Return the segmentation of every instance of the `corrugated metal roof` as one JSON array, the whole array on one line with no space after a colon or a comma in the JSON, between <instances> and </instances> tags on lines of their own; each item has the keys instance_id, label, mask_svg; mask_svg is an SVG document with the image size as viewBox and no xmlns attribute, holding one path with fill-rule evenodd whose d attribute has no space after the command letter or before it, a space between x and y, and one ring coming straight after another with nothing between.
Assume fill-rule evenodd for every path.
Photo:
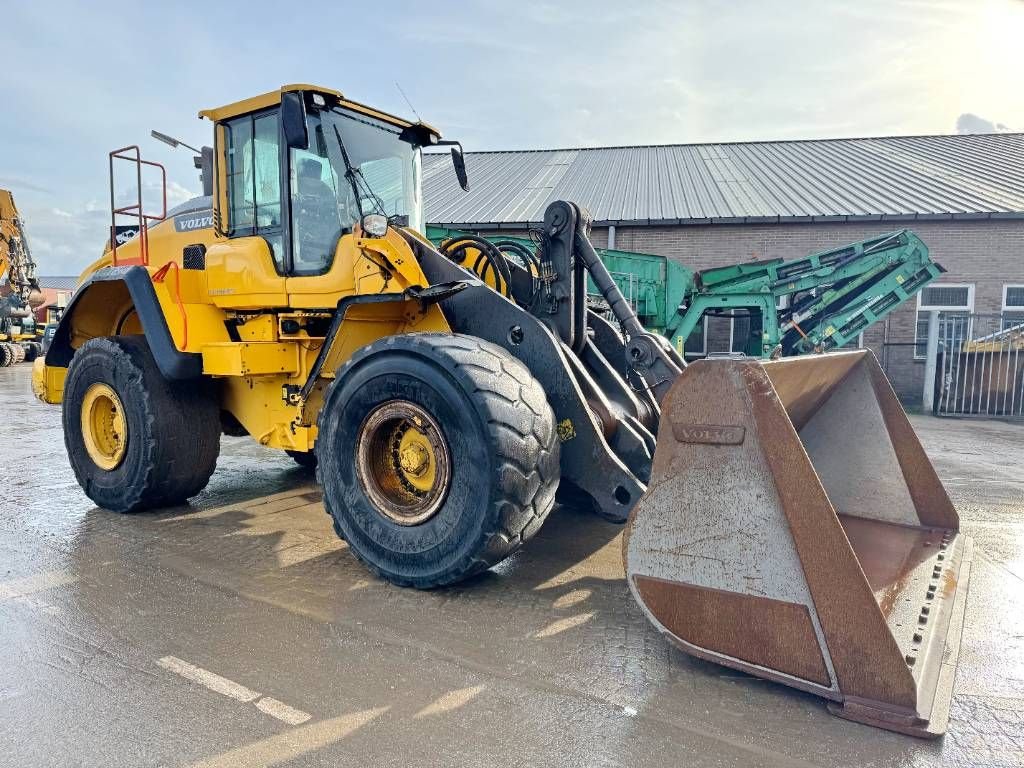
<instances>
[{"instance_id":1,"label":"corrugated metal roof","mask_svg":"<svg viewBox=\"0 0 1024 768\"><path fill-rule=\"evenodd\" d=\"M38 281L40 288L58 290L73 290L77 287L78 276L39 276Z\"/></svg>"},{"instance_id":2,"label":"corrugated metal roof","mask_svg":"<svg viewBox=\"0 0 1024 768\"><path fill-rule=\"evenodd\" d=\"M458 185L448 155L428 154L423 163L427 222L452 226L503 227L540 223L548 203L563 198L586 206L598 224L678 224L798 221L888 220L968 218L1024 218L1024 133L1004 133L738 143L480 152L466 154L471 190L464 193Z\"/></svg>"}]
</instances>

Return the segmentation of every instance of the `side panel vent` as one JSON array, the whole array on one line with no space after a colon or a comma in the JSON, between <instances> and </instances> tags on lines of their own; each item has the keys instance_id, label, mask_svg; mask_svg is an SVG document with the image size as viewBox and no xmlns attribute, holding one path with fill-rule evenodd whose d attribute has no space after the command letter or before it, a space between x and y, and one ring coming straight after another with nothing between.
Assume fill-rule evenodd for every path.
<instances>
[{"instance_id":1,"label":"side panel vent","mask_svg":"<svg viewBox=\"0 0 1024 768\"><path fill-rule=\"evenodd\" d=\"M183 268L187 270L205 270L205 264L206 247L202 244L195 244L184 247L183 251Z\"/></svg>"}]
</instances>

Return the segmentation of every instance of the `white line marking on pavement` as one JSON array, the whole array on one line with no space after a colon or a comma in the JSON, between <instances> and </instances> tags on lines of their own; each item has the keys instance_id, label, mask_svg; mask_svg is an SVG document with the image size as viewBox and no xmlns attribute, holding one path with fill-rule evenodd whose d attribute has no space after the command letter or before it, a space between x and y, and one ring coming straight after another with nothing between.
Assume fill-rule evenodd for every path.
<instances>
[{"instance_id":1,"label":"white line marking on pavement","mask_svg":"<svg viewBox=\"0 0 1024 768\"><path fill-rule=\"evenodd\" d=\"M38 592L69 584L77 581L77 577L64 571L49 571L3 582L0 582L0 600L12 598L21 597Z\"/></svg>"},{"instance_id":2,"label":"white line marking on pavement","mask_svg":"<svg viewBox=\"0 0 1024 768\"><path fill-rule=\"evenodd\" d=\"M166 656L157 661L158 665L192 682L198 683L210 690L243 703L254 702L257 709L287 724L295 726L309 721L312 716L269 696L264 696L260 693L210 671L196 666L173 656Z\"/></svg>"},{"instance_id":3,"label":"white line marking on pavement","mask_svg":"<svg viewBox=\"0 0 1024 768\"><path fill-rule=\"evenodd\" d=\"M172 656L160 658L157 663L162 667L213 691L245 703L251 702L259 698L260 694L240 684Z\"/></svg>"},{"instance_id":4,"label":"white line marking on pavement","mask_svg":"<svg viewBox=\"0 0 1024 768\"><path fill-rule=\"evenodd\" d=\"M298 710L271 697L265 696L255 703L256 708L287 724L295 726L306 722L311 719L311 715L305 712Z\"/></svg>"}]
</instances>

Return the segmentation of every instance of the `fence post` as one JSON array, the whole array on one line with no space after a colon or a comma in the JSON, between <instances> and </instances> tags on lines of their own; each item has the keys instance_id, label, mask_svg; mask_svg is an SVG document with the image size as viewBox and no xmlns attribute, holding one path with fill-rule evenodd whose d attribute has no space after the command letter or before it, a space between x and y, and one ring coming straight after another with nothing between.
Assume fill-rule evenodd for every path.
<instances>
[{"instance_id":1,"label":"fence post","mask_svg":"<svg viewBox=\"0 0 1024 768\"><path fill-rule=\"evenodd\" d=\"M923 409L926 414L932 413L934 408L934 398L937 360L938 354L939 320L939 311L933 309L929 314L923 393Z\"/></svg>"}]
</instances>

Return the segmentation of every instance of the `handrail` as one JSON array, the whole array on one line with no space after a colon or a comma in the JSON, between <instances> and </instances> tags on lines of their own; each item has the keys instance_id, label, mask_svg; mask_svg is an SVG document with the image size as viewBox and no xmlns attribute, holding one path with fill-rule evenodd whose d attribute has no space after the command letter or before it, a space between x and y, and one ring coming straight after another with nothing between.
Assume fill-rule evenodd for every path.
<instances>
[{"instance_id":1,"label":"handrail","mask_svg":"<svg viewBox=\"0 0 1024 768\"><path fill-rule=\"evenodd\" d=\"M166 169L162 164L142 159L139 145L130 145L109 153L110 194L111 212L111 229L110 234L113 265L137 263L147 267L149 262L148 237L149 221L163 221L167 215L167 196ZM118 261L117 249L116 224L118 215L136 217L139 223L140 252L138 260L126 260ZM137 195L135 203L118 207L116 203L114 169L114 160L122 160L136 164L136 189ZM161 174L162 209L160 214L150 214L145 212L142 199L142 170L143 165L158 168Z\"/></svg>"}]
</instances>

